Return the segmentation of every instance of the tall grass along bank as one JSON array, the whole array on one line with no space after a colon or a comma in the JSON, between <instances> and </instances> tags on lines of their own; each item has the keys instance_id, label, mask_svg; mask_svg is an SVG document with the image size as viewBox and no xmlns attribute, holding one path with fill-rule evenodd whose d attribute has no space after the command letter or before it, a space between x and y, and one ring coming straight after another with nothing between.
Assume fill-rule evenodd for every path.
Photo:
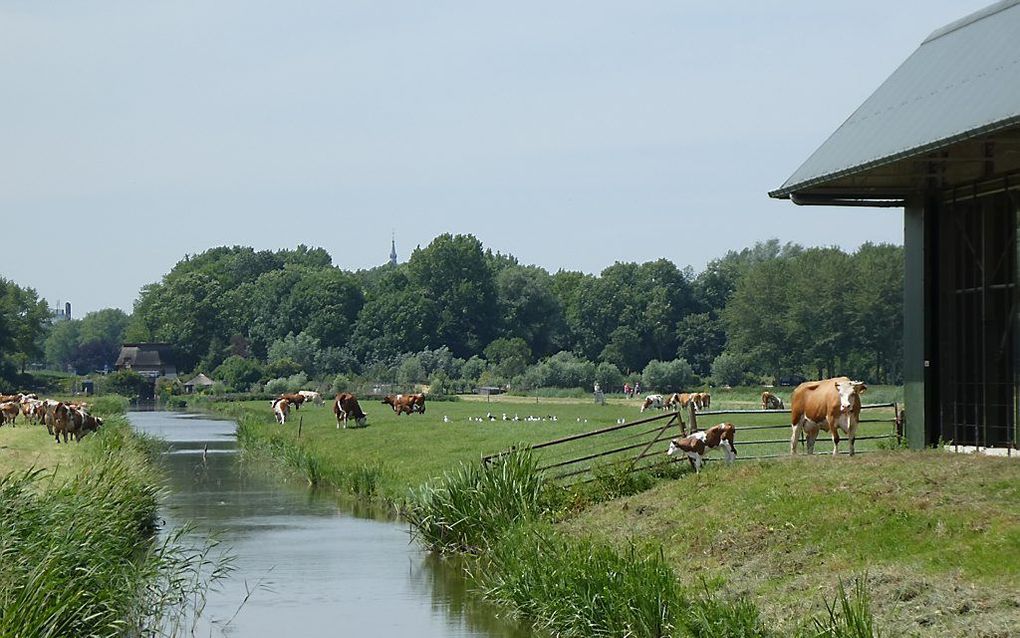
<instances>
[{"instance_id":1,"label":"tall grass along bank","mask_svg":"<svg viewBox=\"0 0 1020 638\"><path fill-rule=\"evenodd\" d=\"M155 524L160 482L146 456L145 445L135 437L123 416L110 417L104 426L75 447L71 468L55 477L50 470L36 469L8 471L0 476L0 636L18 638L151 635L202 588L186 576L197 571L195 555L181 551L172 541L156 542ZM45 430L39 427L38 436L46 436Z\"/></svg>"},{"instance_id":2,"label":"tall grass along bank","mask_svg":"<svg viewBox=\"0 0 1020 638\"><path fill-rule=\"evenodd\" d=\"M606 543L560 533L545 520L556 502L528 450L522 450L489 464L464 465L441 480L412 491L405 515L414 525L418 539L429 549L442 552L468 552L478 556L468 571L487 598L510 609L517 616L560 636L635 636L754 637L775 636L765 624L755 603L744 597L719 597L715 592L678 579L662 550L654 545L616 548ZM842 618L837 610L832 618Z\"/></svg>"}]
</instances>

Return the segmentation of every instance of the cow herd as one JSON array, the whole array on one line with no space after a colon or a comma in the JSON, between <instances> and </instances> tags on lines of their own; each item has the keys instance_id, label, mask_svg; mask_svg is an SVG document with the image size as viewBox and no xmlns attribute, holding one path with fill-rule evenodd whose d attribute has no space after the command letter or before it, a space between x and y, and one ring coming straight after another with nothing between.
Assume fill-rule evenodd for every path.
<instances>
[{"instance_id":1,"label":"cow herd","mask_svg":"<svg viewBox=\"0 0 1020 638\"><path fill-rule=\"evenodd\" d=\"M640 410L642 413L649 409L677 410L686 409L692 404L696 410L703 410L709 408L711 404L711 395L706 392L700 392L696 393L673 393L668 395L656 394L647 395L642 404Z\"/></svg>"},{"instance_id":2,"label":"cow herd","mask_svg":"<svg viewBox=\"0 0 1020 638\"><path fill-rule=\"evenodd\" d=\"M304 403L313 403L322 407L324 402L319 392L303 390L296 393L281 394L270 402L275 421L281 425L286 423L291 408L298 411ZM365 427L367 416L360 406L355 395L346 391L336 394L333 404L333 412L336 418L337 428L347 428L349 419L353 418L358 427ZM382 399L382 403L390 406L396 414L424 414L426 410L424 393L406 394L388 395Z\"/></svg>"},{"instance_id":3,"label":"cow herd","mask_svg":"<svg viewBox=\"0 0 1020 638\"><path fill-rule=\"evenodd\" d=\"M833 456L837 455L841 432L848 437L850 456L854 455L856 434L862 405L860 395L868 389L864 382L851 380L845 376L822 380L805 382L795 388L791 397L791 424L790 455L796 454L801 433L805 435L805 446L808 454L813 454L815 443L819 433L824 430L830 434L833 442ZM671 440L667 454L672 456L679 451L685 453L695 471L699 471L706 451L722 447L727 462L733 461L737 455L734 443L735 425L728 423L721 423L706 430L697 431L688 436ZM784 404L781 398L770 392L766 391L761 394L761 406L763 410L784 409ZM667 407L660 395L650 395L645 400L642 411L649 407ZM672 399L685 396L691 397L696 395L673 395ZM654 404L657 396L660 405Z\"/></svg>"},{"instance_id":4,"label":"cow herd","mask_svg":"<svg viewBox=\"0 0 1020 638\"><path fill-rule=\"evenodd\" d=\"M66 402L49 399L41 399L35 394L18 393L11 395L0 395L0 426L9 425L15 428L18 416L23 416L24 421L31 424L43 423L49 433L59 445L62 437L66 444L71 436L77 441L90 432L96 431L103 425L103 419L90 414L88 403Z\"/></svg>"}]
</instances>

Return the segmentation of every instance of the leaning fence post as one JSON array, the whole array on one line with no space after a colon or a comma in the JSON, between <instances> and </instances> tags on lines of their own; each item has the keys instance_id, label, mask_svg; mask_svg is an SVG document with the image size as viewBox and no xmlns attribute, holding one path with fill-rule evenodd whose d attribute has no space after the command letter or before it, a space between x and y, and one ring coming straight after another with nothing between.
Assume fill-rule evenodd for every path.
<instances>
[{"instance_id":1,"label":"leaning fence post","mask_svg":"<svg viewBox=\"0 0 1020 638\"><path fill-rule=\"evenodd\" d=\"M698 428L696 418L696 407L693 400L688 403L689 416L690 422L690 432L695 432Z\"/></svg>"},{"instance_id":2,"label":"leaning fence post","mask_svg":"<svg viewBox=\"0 0 1020 638\"><path fill-rule=\"evenodd\" d=\"M302 414L299 418L299 427L297 437L299 439L301 438L303 422L303 416Z\"/></svg>"}]
</instances>

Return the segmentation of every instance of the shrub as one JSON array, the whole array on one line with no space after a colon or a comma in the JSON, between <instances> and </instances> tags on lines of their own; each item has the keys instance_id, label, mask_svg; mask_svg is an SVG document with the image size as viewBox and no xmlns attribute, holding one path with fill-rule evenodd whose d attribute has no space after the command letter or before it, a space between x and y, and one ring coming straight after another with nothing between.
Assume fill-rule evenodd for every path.
<instances>
[{"instance_id":1,"label":"shrub","mask_svg":"<svg viewBox=\"0 0 1020 638\"><path fill-rule=\"evenodd\" d=\"M697 378L691 366L683 358L667 362L655 360L650 361L645 368L642 375L642 382L648 390L654 389L659 391L668 392L678 391L697 383Z\"/></svg>"},{"instance_id":2,"label":"shrub","mask_svg":"<svg viewBox=\"0 0 1020 638\"><path fill-rule=\"evenodd\" d=\"M222 381L233 390L241 391L247 388L262 378L265 373L265 368L256 360L249 358L244 358L237 355L231 355L213 371L212 376L216 379Z\"/></svg>"},{"instance_id":3,"label":"shrub","mask_svg":"<svg viewBox=\"0 0 1020 638\"><path fill-rule=\"evenodd\" d=\"M122 395L131 398L136 398L148 391L149 387L149 381L133 370L124 370L108 374L100 378L97 383L102 393L109 393Z\"/></svg>"},{"instance_id":4,"label":"shrub","mask_svg":"<svg viewBox=\"0 0 1020 638\"><path fill-rule=\"evenodd\" d=\"M742 384L745 378L746 370L746 363L742 357L728 352L724 352L717 357L713 362L711 368L711 372L713 380L716 384L721 385L737 386Z\"/></svg>"}]
</instances>

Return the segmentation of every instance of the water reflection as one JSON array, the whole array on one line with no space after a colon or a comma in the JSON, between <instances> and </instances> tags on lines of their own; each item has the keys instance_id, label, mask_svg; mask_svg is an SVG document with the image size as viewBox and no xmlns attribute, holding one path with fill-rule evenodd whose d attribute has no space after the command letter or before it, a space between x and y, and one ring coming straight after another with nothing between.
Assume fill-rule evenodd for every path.
<instances>
[{"instance_id":1,"label":"water reflection","mask_svg":"<svg viewBox=\"0 0 1020 638\"><path fill-rule=\"evenodd\" d=\"M313 492L303 485L289 484L246 467L234 453L233 423L161 412L131 413L134 427L170 442L164 459L170 490L162 511L170 527L192 521L199 535L215 534L236 554L234 575L217 591L211 593L195 636L284 636L349 635L521 638L532 634L498 617L491 608L468 593L461 563L435 559L410 543L406 525L392 519L387 512L360 503L339 501L331 495ZM258 587L239 614L227 624L247 594L258 583Z\"/></svg>"}]
</instances>

